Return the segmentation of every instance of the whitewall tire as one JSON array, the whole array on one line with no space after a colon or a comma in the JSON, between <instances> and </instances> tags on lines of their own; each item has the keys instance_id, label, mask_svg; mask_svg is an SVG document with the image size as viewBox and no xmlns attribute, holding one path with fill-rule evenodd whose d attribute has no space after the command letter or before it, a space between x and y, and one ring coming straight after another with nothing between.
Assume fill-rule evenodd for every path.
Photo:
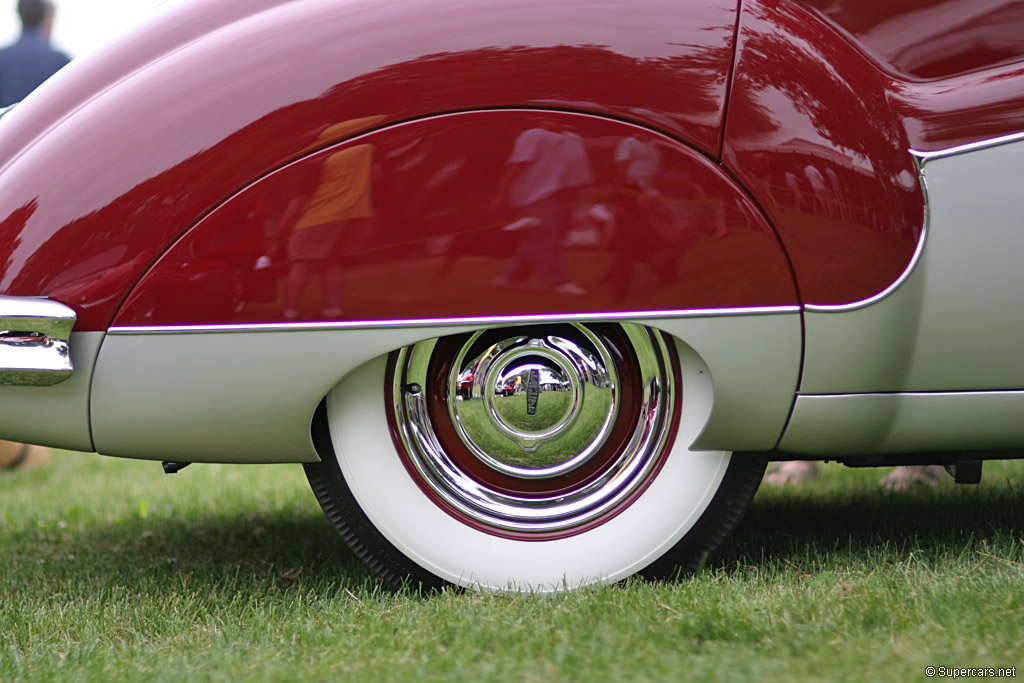
<instances>
[{"instance_id":1,"label":"whitewall tire","mask_svg":"<svg viewBox=\"0 0 1024 683\"><path fill-rule=\"evenodd\" d=\"M621 580L635 574L665 576L693 571L734 526L758 486L765 460L758 455L689 450L710 414L713 390L709 371L692 349L638 325L556 325L537 328L508 328L426 342L365 364L343 380L325 399L330 438L320 441L323 461L306 468L318 500L350 546L388 582L434 588L448 583L477 590L549 592Z\"/></svg>"}]
</instances>

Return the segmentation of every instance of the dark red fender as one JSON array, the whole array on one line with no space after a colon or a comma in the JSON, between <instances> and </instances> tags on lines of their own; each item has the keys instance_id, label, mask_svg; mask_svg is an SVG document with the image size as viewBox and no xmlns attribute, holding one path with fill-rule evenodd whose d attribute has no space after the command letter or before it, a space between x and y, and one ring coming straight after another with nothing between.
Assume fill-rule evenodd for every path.
<instances>
[{"instance_id":1,"label":"dark red fender","mask_svg":"<svg viewBox=\"0 0 1024 683\"><path fill-rule=\"evenodd\" d=\"M893 79L813 13L796 3L767 0L746 1L740 27L736 71L727 121L724 162L761 202L786 248L793 265L803 301L808 304L847 304L869 298L890 286L908 268L921 234L924 216L923 198L906 133L890 101Z\"/></svg>"},{"instance_id":2,"label":"dark red fender","mask_svg":"<svg viewBox=\"0 0 1024 683\"><path fill-rule=\"evenodd\" d=\"M897 0L892 3L865 3L854 0L746 0L742 13L723 160L761 202L786 247L805 304L832 305L857 303L883 291L900 278L910 264L923 228L924 202L910 150L935 151L1024 131L1024 12L1017 3L995 1L982 6L963 0Z\"/></svg>"},{"instance_id":3,"label":"dark red fender","mask_svg":"<svg viewBox=\"0 0 1024 683\"><path fill-rule=\"evenodd\" d=\"M227 197L282 165L358 132L440 113L511 106L587 111L638 122L672 134L712 156L718 154L737 12L736 1L684 2L677 0L593 1L479 0L469 5L458 0L319 1L301 2L213 0L189 5L117 46L108 56L82 60L6 117L0 130L0 294L48 295L77 309L79 330L104 330L131 287L174 240ZM331 128L340 121L353 122L350 128Z\"/></svg>"},{"instance_id":4,"label":"dark red fender","mask_svg":"<svg viewBox=\"0 0 1024 683\"><path fill-rule=\"evenodd\" d=\"M323 150L274 173L232 198L188 233L147 273L116 317L115 326L248 324L330 320L363 321L718 308L798 304L791 273L774 233L740 187L711 162L688 147L640 127L588 115L518 110L455 114L390 127Z\"/></svg>"}]
</instances>

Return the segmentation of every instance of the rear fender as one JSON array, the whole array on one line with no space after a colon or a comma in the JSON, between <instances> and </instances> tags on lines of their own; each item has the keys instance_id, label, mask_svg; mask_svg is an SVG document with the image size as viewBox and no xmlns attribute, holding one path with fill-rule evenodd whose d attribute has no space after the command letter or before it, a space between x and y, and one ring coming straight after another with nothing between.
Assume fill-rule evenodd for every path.
<instances>
[{"instance_id":1,"label":"rear fender","mask_svg":"<svg viewBox=\"0 0 1024 683\"><path fill-rule=\"evenodd\" d=\"M179 240L142 279L119 312L98 361L93 386L92 416L97 448L107 454L150 458L262 462L316 460L309 436L311 416L322 397L354 368L394 348L430 337L495 326L541 321L622 320L659 327L691 346L710 369L714 383L714 407L699 448L768 449L777 441L793 400L801 355L799 302L785 256L770 226L738 185L698 151L647 129L602 117L530 110L502 110L447 115L389 127L322 150L275 172L230 199ZM524 183L536 163L549 168L548 146L566 163L558 171ZM556 185L558 191L528 202L528 189Z\"/></svg>"},{"instance_id":2,"label":"rear fender","mask_svg":"<svg viewBox=\"0 0 1024 683\"><path fill-rule=\"evenodd\" d=\"M789 266L773 231L741 188L704 156L671 139L636 126L588 115L520 110L447 115L387 128L317 152L260 180L214 211L171 248L139 283L115 318L114 327L246 326L297 322L361 324L366 322L466 318L593 315L798 305Z\"/></svg>"}]
</instances>

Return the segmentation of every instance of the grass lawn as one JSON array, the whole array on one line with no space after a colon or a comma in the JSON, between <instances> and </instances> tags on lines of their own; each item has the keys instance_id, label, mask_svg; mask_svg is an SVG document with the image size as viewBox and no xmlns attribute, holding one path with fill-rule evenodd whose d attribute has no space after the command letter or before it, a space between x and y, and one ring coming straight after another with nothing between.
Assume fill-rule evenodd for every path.
<instances>
[{"instance_id":1,"label":"grass lawn","mask_svg":"<svg viewBox=\"0 0 1024 683\"><path fill-rule=\"evenodd\" d=\"M875 486L883 472L828 465L821 480L799 490L762 490L737 533L693 580L677 584L637 583L550 597L446 593L426 598L386 592L346 549L317 507L299 467L195 465L174 476L163 475L158 464L61 453L48 469L0 476L0 681L99 680L624 681L704 679L751 680L926 680L925 667L1018 667L1024 671L1024 463L989 463L980 486L954 486L950 479L937 489L885 494Z\"/></svg>"}]
</instances>

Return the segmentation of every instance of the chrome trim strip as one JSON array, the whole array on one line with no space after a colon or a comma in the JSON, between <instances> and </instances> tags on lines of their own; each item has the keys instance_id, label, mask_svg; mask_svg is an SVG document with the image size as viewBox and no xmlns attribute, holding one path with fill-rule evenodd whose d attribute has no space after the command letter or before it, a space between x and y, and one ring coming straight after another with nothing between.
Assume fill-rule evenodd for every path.
<instances>
[{"instance_id":1,"label":"chrome trim strip","mask_svg":"<svg viewBox=\"0 0 1024 683\"><path fill-rule=\"evenodd\" d=\"M105 335L101 332L74 334L71 353L82 353L81 335L103 345L93 373L89 408L95 442L94 449L104 454L156 460L181 460L184 452L192 462L318 462L310 435L310 418L320 401L338 382L378 359L376 383L383 381L383 356L394 350L457 331L473 331L473 327L393 328L295 333L160 335ZM683 432L676 441L687 446L700 436L694 450L761 451L775 447L792 406L801 357L802 327L799 314L690 318L649 322L676 339L689 408L683 411ZM86 358L77 355L75 376L55 391L88 379ZM0 396L0 434L4 433L7 403ZM25 399L36 399L52 391L29 391Z\"/></svg>"},{"instance_id":2,"label":"chrome trim strip","mask_svg":"<svg viewBox=\"0 0 1024 683\"><path fill-rule=\"evenodd\" d=\"M923 168L927 161L998 146L1024 140L1024 132L1013 134L976 142L936 151L922 151L910 150L919 168Z\"/></svg>"},{"instance_id":3,"label":"chrome trim strip","mask_svg":"<svg viewBox=\"0 0 1024 683\"><path fill-rule=\"evenodd\" d=\"M864 308L876 303L886 298L903 285L913 272L921 259L927 239L929 215L927 192L925 188L925 220L917 246L909 264L902 274L884 290L866 299L848 304L833 305L805 304L804 309L809 312L817 312L832 313L852 311ZM921 179L922 187L926 186L922 173Z\"/></svg>"},{"instance_id":4,"label":"chrome trim strip","mask_svg":"<svg viewBox=\"0 0 1024 683\"><path fill-rule=\"evenodd\" d=\"M169 334L273 332L390 328L404 328L477 325L522 324L545 322L623 321L732 316L767 315L798 313L802 310L798 305L740 308L667 310L669 311L640 311L616 313L577 313L507 316L484 316L480 317L361 321L276 323L227 325L139 326L112 327L108 330L111 335L157 334Z\"/></svg>"},{"instance_id":5,"label":"chrome trim strip","mask_svg":"<svg viewBox=\"0 0 1024 683\"><path fill-rule=\"evenodd\" d=\"M23 386L47 386L63 382L72 375L73 369L68 341L77 317L74 310L62 304L44 298L0 296L0 385Z\"/></svg>"},{"instance_id":6,"label":"chrome trim strip","mask_svg":"<svg viewBox=\"0 0 1024 683\"><path fill-rule=\"evenodd\" d=\"M922 229L915 251L908 265L900 276L885 289L866 299L848 304L832 305L805 304L804 310L810 312L817 312L832 313L853 311L870 306L886 298L903 285L913 272L922 257L929 230L931 216L928 189L923 162L915 156L914 160L922 190L924 206ZM910 150L911 155L917 155L914 151Z\"/></svg>"},{"instance_id":7,"label":"chrome trim strip","mask_svg":"<svg viewBox=\"0 0 1024 683\"><path fill-rule=\"evenodd\" d=\"M790 422L778 446L780 451L829 458L843 456L899 453L1019 449L1024 445L1024 423L1019 418L1024 405L1024 390L972 390L953 391L799 395Z\"/></svg>"}]
</instances>

